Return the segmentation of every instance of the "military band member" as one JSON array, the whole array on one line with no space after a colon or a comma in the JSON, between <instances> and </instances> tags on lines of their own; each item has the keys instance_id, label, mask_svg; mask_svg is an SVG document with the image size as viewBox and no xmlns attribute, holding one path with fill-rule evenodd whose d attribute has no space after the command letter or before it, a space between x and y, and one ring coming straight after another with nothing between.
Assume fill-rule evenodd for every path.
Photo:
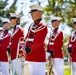
<instances>
[{"instance_id":1,"label":"military band member","mask_svg":"<svg viewBox=\"0 0 76 75\"><path fill-rule=\"evenodd\" d=\"M20 24L17 23L17 21L18 19L17 18L18 18L18 15L13 13L10 13L11 18L10 18L10 22L12 27L13 27L13 34L12 35L11 45L9 46L9 48L8 48L11 51L12 69L13 69L13 75L14 75L15 73L19 75L21 75L21 71L22 69L21 69L21 60L20 60L21 55L19 54L19 52L23 52L18 50L18 43L19 43L19 40L21 37L24 37L24 33L22 27L20 26ZM19 58L17 59L17 57ZM17 54L18 53L18 54ZM18 62L17 62L18 61Z\"/></svg>"},{"instance_id":2,"label":"military band member","mask_svg":"<svg viewBox=\"0 0 76 75\"><path fill-rule=\"evenodd\" d=\"M3 22L2 25L4 30L1 41L0 46L0 62L2 71L2 75L9 75L9 65L8 61L7 48L9 45L11 37L11 31L9 30L11 25L10 24L10 20L6 18L3 18ZM9 51L8 50L8 52L9 52Z\"/></svg>"},{"instance_id":3,"label":"military band member","mask_svg":"<svg viewBox=\"0 0 76 75\"><path fill-rule=\"evenodd\" d=\"M45 52L46 54L44 46L44 42L47 32L47 28L43 22L42 21L42 14L43 8L40 6L30 6L31 10L31 13L30 11L33 21L34 21L30 26L28 30L28 32L26 38L26 48L25 49L27 54L26 57L26 61L29 61L30 65L31 63L32 69L33 70L31 74L32 75L45 75L45 69L46 61L46 57Z\"/></svg>"},{"instance_id":4,"label":"military band member","mask_svg":"<svg viewBox=\"0 0 76 75\"><path fill-rule=\"evenodd\" d=\"M64 66L63 68L64 64L63 55L62 49L63 43L63 35L62 31L59 30L59 27L61 19L62 18L58 17L55 16L51 18L52 27L54 28L51 35L50 36L48 46L48 50L47 50L51 55L53 59L53 71L55 75L64 75L64 68L63 70Z\"/></svg>"},{"instance_id":5,"label":"military band member","mask_svg":"<svg viewBox=\"0 0 76 75\"><path fill-rule=\"evenodd\" d=\"M67 49L69 54L70 54L72 61L72 75L76 75L76 56L75 58L76 54L76 18L73 18L73 23L74 31L73 31L69 40L68 47Z\"/></svg>"}]
</instances>

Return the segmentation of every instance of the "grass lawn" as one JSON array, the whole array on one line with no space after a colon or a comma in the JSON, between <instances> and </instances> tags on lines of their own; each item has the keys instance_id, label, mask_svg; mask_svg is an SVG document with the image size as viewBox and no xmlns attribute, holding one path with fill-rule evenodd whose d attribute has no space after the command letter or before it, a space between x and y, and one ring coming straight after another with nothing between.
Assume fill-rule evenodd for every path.
<instances>
[{"instance_id":1,"label":"grass lawn","mask_svg":"<svg viewBox=\"0 0 76 75\"><path fill-rule=\"evenodd\" d=\"M65 68L64 73L64 75L71 75L71 73L68 68L69 68L67 64L66 63L64 70ZM46 69L50 69L47 67L46 65Z\"/></svg>"},{"instance_id":2,"label":"grass lawn","mask_svg":"<svg viewBox=\"0 0 76 75\"><path fill-rule=\"evenodd\" d=\"M70 73L68 69L65 69L64 71L64 75L71 75L71 71Z\"/></svg>"}]
</instances>

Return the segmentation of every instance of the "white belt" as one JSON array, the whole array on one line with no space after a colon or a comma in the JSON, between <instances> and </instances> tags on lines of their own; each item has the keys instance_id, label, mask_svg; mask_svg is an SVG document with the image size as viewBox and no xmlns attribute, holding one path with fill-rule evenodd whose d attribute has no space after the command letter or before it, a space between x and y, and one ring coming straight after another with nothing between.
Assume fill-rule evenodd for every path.
<instances>
[{"instance_id":1,"label":"white belt","mask_svg":"<svg viewBox=\"0 0 76 75\"><path fill-rule=\"evenodd\" d=\"M54 42L50 42L49 45L54 45Z\"/></svg>"},{"instance_id":2,"label":"white belt","mask_svg":"<svg viewBox=\"0 0 76 75\"><path fill-rule=\"evenodd\" d=\"M32 38L27 38L27 41L31 42L35 39Z\"/></svg>"}]
</instances>

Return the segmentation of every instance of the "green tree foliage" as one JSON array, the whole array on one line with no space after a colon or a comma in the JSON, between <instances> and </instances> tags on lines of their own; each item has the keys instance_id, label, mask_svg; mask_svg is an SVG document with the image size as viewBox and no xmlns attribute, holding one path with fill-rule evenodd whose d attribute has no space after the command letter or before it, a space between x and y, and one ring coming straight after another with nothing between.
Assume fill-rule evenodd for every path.
<instances>
[{"instance_id":1,"label":"green tree foliage","mask_svg":"<svg viewBox=\"0 0 76 75\"><path fill-rule=\"evenodd\" d=\"M50 17L50 15L53 15L62 17L62 22L65 23L65 22L70 26L72 27L72 23L71 18L72 18L76 17L76 0L48 0L48 4L45 8L44 10L46 17L44 18L48 21Z\"/></svg>"},{"instance_id":2,"label":"green tree foliage","mask_svg":"<svg viewBox=\"0 0 76 75\"><path fill-rule=\"evenodd\" d=\"M15 7L17 0L14 0L13 4L9 7L9 9L5 9L5 8L8 5L8 0L5 0L3 1L3 0L0 0L0 24L1 24L1 18L6 17L9 18L10 15L9 14L10 12L15 12L16 11L16 6ZM4 9L5 9L5 10Z\"/></svg>"},{"instance_id":3,"label":"green tree foliage","mask_svg":"<svg viewBox=\"0 0 76 75\"><path fill-rule=\"evenodd\" d=\"M66 57L66 47L68 43L69 39L69 36L65 36L63 46L64 54Z\"/></svg>"},{"instance_id":4,"label":"green tree foliage","mask_svg":"<svg viewBox=\"0 0 76 75\"><path fill-rule=\"evenodd\" d=\"M7 2L8 0L5 1L5 2L1 0L0 3L0 17L4 15L4 10L3 10L7 4Z\"/></svg>"}]
</instances>

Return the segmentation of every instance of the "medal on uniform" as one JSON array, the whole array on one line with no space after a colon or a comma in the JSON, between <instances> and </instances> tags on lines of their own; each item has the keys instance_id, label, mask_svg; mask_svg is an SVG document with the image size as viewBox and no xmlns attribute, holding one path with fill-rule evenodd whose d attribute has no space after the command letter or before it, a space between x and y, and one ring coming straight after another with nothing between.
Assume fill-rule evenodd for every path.
<instances>
[{"instance_id":1,"label":"medal on uniform","mask_svg":"<svg viewBox=\"0 0 76 75\"><path fill-rule=\"evenodd\" d=\"M42 25L38 27L38 25L35 25L35 28L33 23L30 27L30 30L35 33L45 28L46 27ZM33 30L33 28L34 28L34 29Z\"/></svg>"},{"instance_id":2,"label":"medal on uniform","mask_svg":"<svg viewBox=\"0 0 76 75\"><path fill-rule=\"evenodd\" d=\"M51 38L52 41L54 41L57 37L59 35L60 31L57 31L57 33L52 33Z\"/></svg>"}]
</instances>

